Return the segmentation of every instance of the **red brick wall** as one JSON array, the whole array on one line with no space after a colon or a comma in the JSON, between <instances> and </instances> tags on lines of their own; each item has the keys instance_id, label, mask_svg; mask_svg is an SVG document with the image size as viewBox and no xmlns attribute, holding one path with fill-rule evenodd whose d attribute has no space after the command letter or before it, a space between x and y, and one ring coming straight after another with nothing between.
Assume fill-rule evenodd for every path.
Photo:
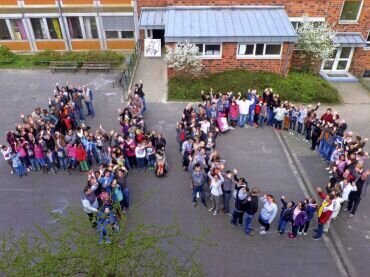
<instances>
[{"instance_id":1,"label":"red brick wall","mask_svg":"<svg viewBox=\"0 0 370 277\"><path fill-rule=\"evenodd\" d=\"M203 72L206 73L210 72L212 73L219 72L227 70L236 69L244 69L250 71L259 71L270 72L279 74L284 75L288 75L291 61L292 51L292 44L290 48L288 43L283 44L282 59L236 59L237 43L223 43L222 50L222 59L205 59L201 61L205 67ZM168 72L169 77L173 77L176 73L173 69L169 69Z\"/></svg>"},{"instance_id":2,"label":"red brick wall","mask_svg":"<svg viewBox=\"0 0 370 277\"><path fill-rule=\"evenodd\" d=\"M257 0L186 0L138 0L139 12L141 7L178 6L207 5L211 6L220 5L284 5L289 17L299 17L306 13L311 17L326 17L326 21L330 23L337 32L361 32L365 40L370 29L370 0L364 0L360 17L358 23L354 24L339 24L340 15L344 1L345 0ZM370 51L366 51L361 48L356 48L351 67L351 72L357 75L362 74L363 71L370 68ZM293 64L299 63L297 56L293 56ZM241 66L240 62L235 61L235 65L240 67ZM231 63L223 65L228 68L233 65ZM217 64L216 60L208 63ZM276 67L276 64L271 67Z\"/></svg>"}]
</instances>

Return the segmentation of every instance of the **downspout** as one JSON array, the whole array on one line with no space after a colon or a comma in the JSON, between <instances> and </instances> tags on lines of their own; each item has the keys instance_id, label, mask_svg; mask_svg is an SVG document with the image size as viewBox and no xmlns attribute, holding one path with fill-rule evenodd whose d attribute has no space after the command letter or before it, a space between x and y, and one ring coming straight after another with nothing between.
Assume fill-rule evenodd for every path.
<instances>
[{"instance_id":1,"label":"downspout","mask_svg":"<svg viewBox=\"0 0 370 277\"><path fill-rule=\"evenodd\" d=\"M293 47L294 43L289 43L288 49L286 53L284 65L283 70L283 76L286 77L287 75L288 60Z\"/></svg>"},{"instance_id":2,"label":"downspout","mask_svg":"<svg viewBox=\"0 0 370 277\"><path fill-rule=\"evenodd\" d=\"M101 47L103 50L107 50L107 45L106 40L103 23L102 18L100 15L100 5L98 1L95 2L96 7L97 17L98 19L97 26L99 30L100 34L100 41Z\"/></svg>"},{"instance_id":3,"label":"downspout","mask_svg":"<svg viewBox=\"0 0 370 277\"><path fill-rule=\"evenodd\" d=\"M63 30L63 32L65 35L65 39L67 43L67 50L70 51L71 51L71 44L68 34L66 30L65 23L63 16L63 13L61 5L60 0L57 0L58 9L60 17L62 23L61 25L63 26L61 26Z\"/></svg>"}]
</instances>

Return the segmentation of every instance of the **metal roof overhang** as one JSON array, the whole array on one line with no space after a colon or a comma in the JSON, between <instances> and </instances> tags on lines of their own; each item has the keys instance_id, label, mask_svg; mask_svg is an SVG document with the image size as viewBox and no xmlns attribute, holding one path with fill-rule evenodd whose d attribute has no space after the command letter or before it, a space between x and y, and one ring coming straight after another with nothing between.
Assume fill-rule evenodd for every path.
<instances>
[{"instance_id":1,"label":"metal roof overhang","mask_svg":"<svg viewBox=\"0 0 370 277\"><path fill-rule=\"evenodd\" d=\"M199 7L183 7L151 8L143 9L141 14L140 23L140 28L165 29L165 38L166 42L182 42L186 41L195 42L204 42L219 43L223 42L266 43L296 42L298 36L289 20L284 8L280 6L236 6L208 7L203 6Z\"/></svg>"},{"instance_id":2,"label":"metal roof overhang","mask_svg":"<svg viewBox=\"0 0 370 277\"><path fill-rule=\"evenodd\" d=\"M345 32L343 33L337 33L333 40L334 43L337 44L342 47L364 47L366 46L366 42L364 38L362 37L361 33L355 33Z\"/></svg>"}]
</instances>

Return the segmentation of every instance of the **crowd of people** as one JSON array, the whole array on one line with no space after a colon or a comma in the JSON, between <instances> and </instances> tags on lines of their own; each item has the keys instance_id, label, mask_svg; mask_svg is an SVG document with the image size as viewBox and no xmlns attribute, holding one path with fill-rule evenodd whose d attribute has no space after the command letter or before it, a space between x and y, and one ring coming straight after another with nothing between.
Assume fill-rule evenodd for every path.
<instances>
[{"instance_id":1,"label":"crowd of people","mask_svg":"<svg viewBox=\"0 0 370 277\"><path fill-rule=\"evenodd\" d=\"M157 177L166 176L168 169L165 153L166 141L160 132L146 130L143 114L146 108L142 82L135 85L134 95L129 103L123 110L119 110L119 123L122 131L105 131L101 125L94 133L86 123L86 116L95 117L93 105L93 92L87 85L81 86L74 86L70 84L61 87L56 83L53 97L49 98L48 107L43 109L38 107L29 115L21 115L22 123L18 123L14 131L8 131L6 137L7 145L1 145L1 151L5 160L9 165L11 174L15 174L21 178L31 172L54 173L63 172L70 174L78 168L80 173L87 176L87 184L84 188L81 197L83 207L90 220L93 227L98 229L100 236L99 243L108 242L107 230L118 230L118 220L129 208L130 203L129 188L127 180L128 172L134 170L143 171L147 169L154 172ZM84 104L87 111L85 115Z\"/></svg>"},{"instance_id":2,"label":"crowd of people","mask_svg":"<svg viewBox=\"0 0 370 277\"><path fill-rule=\"evenodd\" d=\"M333 112L329 107L323 115L318 116L319 103L314 107L303 105L295 105L286 101L281 101L279 95L273 93L272 89L266 89L261 96L254 90L248 90L245 94L228 92L224 93L214 93L212 88L208 94L201 92L202 102L195 109L191 103L186 106L182 114L181 120L177 125L177 139L182 159L183 169L189 171L191 180L193 206L197 206L197 199L215 215L221 212L232 216L231 224L243 226L244 220L244 232L248 235L253 235L252 220L258 212L259 202L263 205L259 213L258 220L261 226L260 234L265 235L278 213L278 207L274 195L266 194L260 197L260 188L250 186L245 178L237 175L237 170L225 170L225 164L216 148L216 140L219 134L233 129L237 127L250 127L263 128L267 125L274 127L279 131L284 130L307 142L311 141L310 146L311 150L316 150L329 165L327 169L331 175L329 184L325 187L326 193L321 188L317 188L317 195L322 201L311 198L296 202L287 200L285 196L281 197L282 206L278 223L278 231L282 236L289 224L291 229L288 234L289 238L295 238L299 235L306 235L316 212L318 221L317 227L312 238L316 240L321 239L323 232L327 232L331 221L337 218L340 211L349 213L349 217L354 216L369 181L370 170L364 168L364 161L370 156L363 149L367 141L347 130L347 125L337 112ZM235 198L235 205L232 214L230 207L231 198ZM209 198L212 206L207 204Z\"/></svg>"}]
</instances>

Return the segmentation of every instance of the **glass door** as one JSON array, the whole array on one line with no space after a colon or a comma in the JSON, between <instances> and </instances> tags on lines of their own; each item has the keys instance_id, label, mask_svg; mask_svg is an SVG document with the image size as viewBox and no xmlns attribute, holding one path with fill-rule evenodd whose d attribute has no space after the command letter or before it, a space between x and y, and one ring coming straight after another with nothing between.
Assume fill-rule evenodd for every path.
<instances>
[{"instance_id":1,"label":"glass door","mask_svg":"<svg viewBox=\"0 0 370 277\"><path fill-rule=\"evenodd\" d=\"M354 48L352 47L339 47L335 52L333 56L334 58L324 60L322 64L322 66L321 70L323 71L342 72L346 72L349 70L354 50Z\"/></svg>"}]
</instances>

